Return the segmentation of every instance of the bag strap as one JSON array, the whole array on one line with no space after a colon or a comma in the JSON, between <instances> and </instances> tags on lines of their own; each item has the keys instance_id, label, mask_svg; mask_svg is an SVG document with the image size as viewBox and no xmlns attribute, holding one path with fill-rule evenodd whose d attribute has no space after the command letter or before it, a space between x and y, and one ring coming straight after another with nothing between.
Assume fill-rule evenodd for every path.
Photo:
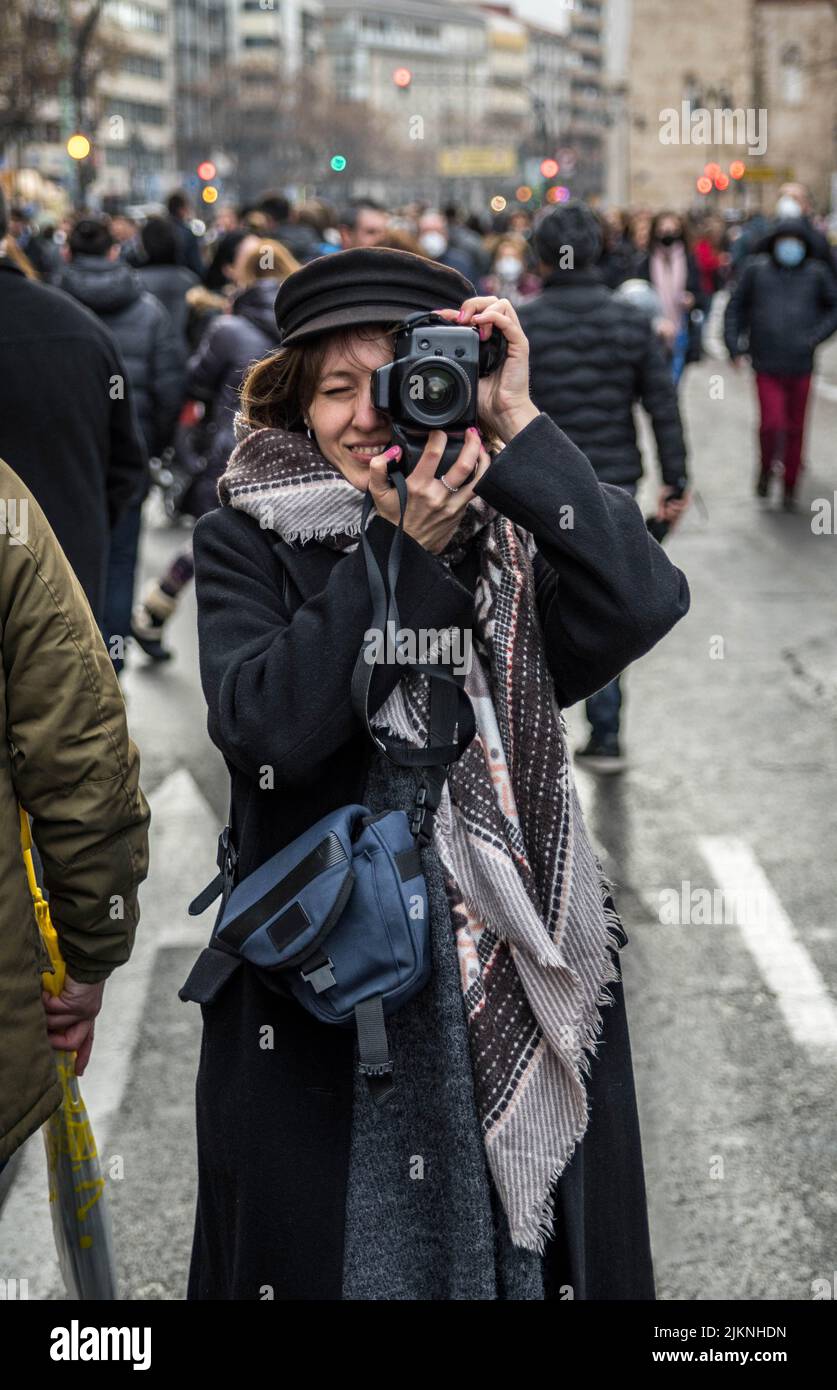
<instances>
[{"instance_id":1,"label":"bag strap","mask_svg":"<svg viewBox=\"0 0 837 1390\"><path fill-rule=\"evenodd\" d=\"M460 758L473 739L476 729L473 707L464 689L464 677L457 677L449 667L436 662L418 662L410 668L430 678L429 740L427 746L417 748L400 739L386 735L371 725L369 703L375 663L369 656L369 648L365 645L358 654L351 681L351 697L353 708L374 744L395 764L416 770L419 783L411 831L422 845L430 842L433 816L438 807L449 765ZM374 504L370 492L365 495L361 525L361 539L372 602L372 627L376 633L397 632L400 627L396 591L403 547L404 523L408 494L404 475L396 471L391 476L399 497L399 522L389 550L385 579L367 535L367 523Z\"/></svg>"}]
</instances>

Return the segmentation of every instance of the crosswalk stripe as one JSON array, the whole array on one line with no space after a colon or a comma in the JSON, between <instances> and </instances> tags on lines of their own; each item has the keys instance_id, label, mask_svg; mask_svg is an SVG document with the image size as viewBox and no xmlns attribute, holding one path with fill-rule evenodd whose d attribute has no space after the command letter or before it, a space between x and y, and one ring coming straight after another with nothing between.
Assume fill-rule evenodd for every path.
<instances>
[{"instance_id":1,"label":"crosswalk stripe","mask_svg":"<svg viewBox=\"0 0 837 1390\"><path fill-rule=\"evenodd\" d=\"M802 942L750 846L736 837L706 836L699 838L699 847L719 887L735 899L759 904L759 912L742 914L738 921L738 929L767 986L772 992L793 1038L814 1064L837 1062L837 1007L820 972Z\"/></svg>"}]
</instances>

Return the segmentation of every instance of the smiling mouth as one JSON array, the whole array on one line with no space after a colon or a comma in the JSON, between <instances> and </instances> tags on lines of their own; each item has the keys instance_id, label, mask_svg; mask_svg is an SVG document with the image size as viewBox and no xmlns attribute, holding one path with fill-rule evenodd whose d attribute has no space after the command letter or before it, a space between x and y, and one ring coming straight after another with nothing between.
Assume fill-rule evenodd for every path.
<instances>
[{"instance_id":1,"label":"smiling mouth","mask_svg":"<svg viewBox=\"0 0 837 1390\"><path fill-rule=\"evenodd\" d=\"M383 441L372 444L354 445L345 446L354 457L359 458L370 459L383 452L387 447L389 441Z\"/></svg>"}]
</instances>

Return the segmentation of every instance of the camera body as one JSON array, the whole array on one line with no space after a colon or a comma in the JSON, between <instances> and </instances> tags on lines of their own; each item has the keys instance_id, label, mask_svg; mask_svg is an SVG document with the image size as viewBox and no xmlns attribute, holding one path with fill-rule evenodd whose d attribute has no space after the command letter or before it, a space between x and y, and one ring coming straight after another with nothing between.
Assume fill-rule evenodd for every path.
<instances>
[{"instance_id":1,"label":"camera body","mask_svg":"<svg viewBox=\"0 0 837 1390\"><path fill-rule=\"evenodd\" d=\"M460 454L466 430L477 423L479 379L498 369L505 357L506 339L496 328L489 339L482 343L477 328L449 322L434 313L417 313L406 318L396 337L394 360L372 373L372 398L375 408L391 417L393 439L402 446L402 456L389 469L407 474L415 467L426 445L428 434L435 429L443 429L449 438L435 476L442 477Z\"/></svg>"}]
</instances>

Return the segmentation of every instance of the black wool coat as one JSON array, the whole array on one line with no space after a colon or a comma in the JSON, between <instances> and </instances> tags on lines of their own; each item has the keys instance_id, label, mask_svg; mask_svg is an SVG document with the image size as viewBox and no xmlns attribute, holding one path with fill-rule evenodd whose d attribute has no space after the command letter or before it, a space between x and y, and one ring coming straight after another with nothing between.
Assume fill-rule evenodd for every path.
<instances>
[{"instance_id":1,"label":"black wool coat","mask_svg":"<svg viewBox=\"0 0 837 1390\"><path fill-rule=\"evenodd\" d=\"M93 314L57 289L29 281L9 260L0 259L0 455L27 484L43 509L98 619L103 606L110 531L147 479L146 455L138 423L130 381L114 337ZM114 393L113 384L117 379L124 388Z\"/></svg>"},{"instance_id":2,"label":"black wool coat","mask_svg":"<svg viewBox=\"0 0 837 1390\"><path fill-rule=\"evenodd\" d=\"M533 402L549 415L585 454L602 482L624 486L637 483L643 471L633 412L634 402L641 402L649 415L654 431L662 476L665 482L681 486L686 473L686 452L676 390L672 381L670 366L649 319L634 306L614 296L595 269L555 271L539 296L519 308L519 317L530 344L530 389Z\"/></svg>"},{"instance_id":3,"label":"black wool coat","mask_svg":"<svg viewBox=\"0 0 837 1390\"><path fill-rule=\"evenodd\" d=\"M362 799L372 748L352 710L349 693L352 670L372 613L362 549L341 553L314 542L294 548L241 512L224 506L200 519L193 531L201 677L208 706L208 731L231 771L233 837L240 853L239 876L245 875L328 812ZM272 993L245 968L225 986L192 993L202 1007L204 1028L198 1084L199 1193L189 1297L256 1299L267 1282L278 1299L340 1299L344 1219L352 1107L353 1034L318 1024L294 1002ZM600 484L587 460L545 414L540 414L494 459L476 491L492 506L534 535L538 549L535 564L538 609L560 704L569 706L598 689L657 642L689 609L687 580L650 537L635 501L618 488ZM473 620L474 558L453 571L406 535L397 595L402 628L468 626ZM580 1232L594 1216L584 1210L585 1179L577 1162L567 1190L578 1198L566 1230ZM377 667L370 708L377 708L399 680L400 667ZM380 561L385 557L394 527L375 515L367 532ZM268 1022L276 1029L274 1050L259 1048L259 1029ZM624 1200L623 1174L611 1184L614 1203ZM641 1169L633 1174L633 1191L642 1191ZM630 1079L629 1050L620 1053ZM586 1189L601 1195L591 1174Z\"/></svg>"}]
</instances>

